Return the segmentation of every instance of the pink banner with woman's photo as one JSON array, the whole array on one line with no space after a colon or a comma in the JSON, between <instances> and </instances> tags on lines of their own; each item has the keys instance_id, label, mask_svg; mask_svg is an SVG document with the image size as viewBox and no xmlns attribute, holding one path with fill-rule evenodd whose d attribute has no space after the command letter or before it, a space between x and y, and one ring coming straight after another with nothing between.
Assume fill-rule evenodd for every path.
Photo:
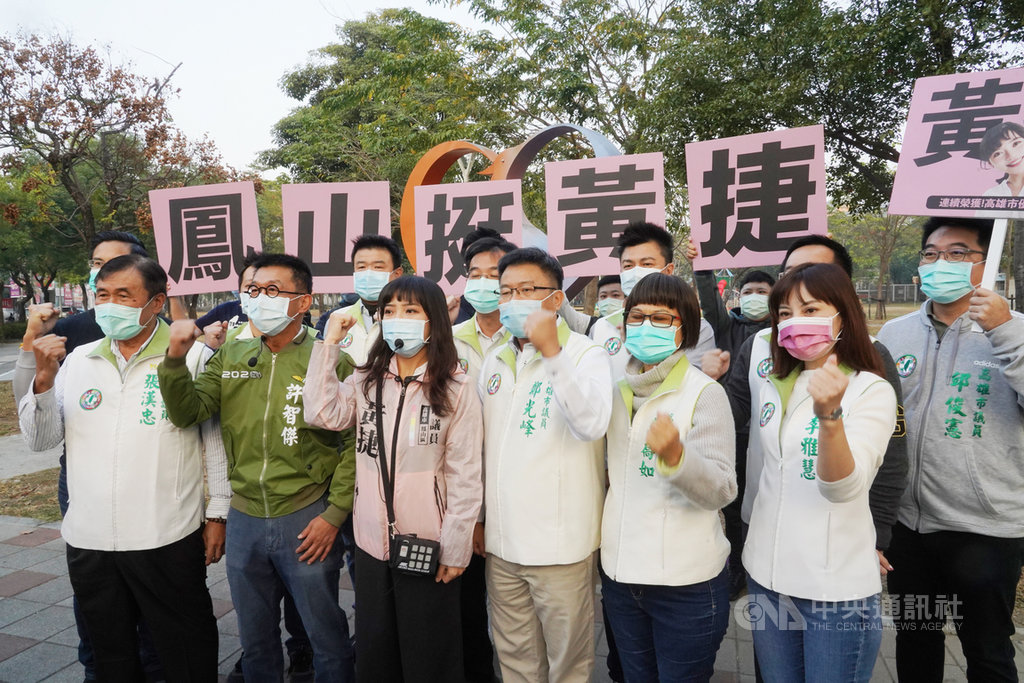
<instances>
[{"instance_id":1,"label":"pink banner with woman's photo","mask_svg":"<svg viewBox=\"0 0 1024 683\"><path fill-rule=\"evenodd\" d=\"M903 215L938 215L995 218L1024 218L1024 68L920 78L916 80L888 213Z\"/></svg>"}]
</instances>

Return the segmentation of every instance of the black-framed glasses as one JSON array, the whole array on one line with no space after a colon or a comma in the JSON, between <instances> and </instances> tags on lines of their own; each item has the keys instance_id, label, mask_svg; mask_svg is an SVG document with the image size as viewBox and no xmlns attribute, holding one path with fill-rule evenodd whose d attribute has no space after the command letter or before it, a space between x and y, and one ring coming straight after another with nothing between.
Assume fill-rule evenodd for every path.
<instances>
[{"instance_id":1,"label":"black-framed glasses","mask_svg":"<svg viewBox=\"0 0 1024 683\"><path fill-rule=\"evenodd\" d=\"M536 290L555 291L559 289L557 287L543 286L536 286L526 285L517 288L507 287L502 287L499 291L499 300L504 301L512 300L514 294L518 292L523 298L532 298Z\"/></svg>"},{"instance_id":2,"label":"black-framed glasses","mask_svg":"<svg viewBox=\"0 0 1024 683\"><path fill-rule=\"evenodd\" d=\"M667 313L660 312L652 314L645 314L633 308L626 317L625 324L629 326L639 326L643 324L645 320L649 319L653 327L665 328L672 327L675 320L682 320L677 316Z\"/></svg>"},{"instance_id":3,"label":"black-framed glasses","mask_svg":"<svg viewBox=\"0 0 1024 683\"><path fill-rule=\"evenodd\" d=\"M921 263L928 264L934 263L941 257L948 262L956 263L965 261L970 253L984 254L986 252L958 247L946 250L925 249L917 252Z\"/></svg>"},{"instance_id":4,"label":"black-framed glasses","mask_svg":"<svg viewBox=\"0 0 1024 683\"><path fill-rule=\"evenodd\" d=\"M269 298L276 298L279 294L304 295L307 293L303 292L298 292L279 289L276 285L271 284L264 287L261 287L253 284L246 288L245 291L250 298L257 298L262 292Z\"/></svg>"}]
</instances>

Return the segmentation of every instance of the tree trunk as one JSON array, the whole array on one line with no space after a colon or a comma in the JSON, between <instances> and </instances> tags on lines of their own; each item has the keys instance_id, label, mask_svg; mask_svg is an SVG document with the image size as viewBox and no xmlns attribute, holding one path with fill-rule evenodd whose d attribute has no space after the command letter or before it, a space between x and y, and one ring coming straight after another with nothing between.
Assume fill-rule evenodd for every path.
<instances>
[{"instance_id":1,"label":"tree trunk","mask_svg":"<svg viewBox=\"0 0 1024 683\"><path fill-rule=\"evenodd\" d=\"M879 272L876 295L876 313L875 318L879 320L886 320L886 315L885 304L887 299L886 294L886 283L888 275L890 259L890 255L884 252L880 255L879 264Z\"/></svg>"}]
</instances>

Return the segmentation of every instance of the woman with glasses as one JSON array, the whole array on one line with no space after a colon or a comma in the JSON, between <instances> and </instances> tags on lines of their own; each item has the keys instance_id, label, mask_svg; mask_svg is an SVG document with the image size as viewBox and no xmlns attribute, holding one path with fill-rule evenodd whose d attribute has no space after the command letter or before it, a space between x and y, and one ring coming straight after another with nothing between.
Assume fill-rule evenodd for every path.
<instances>
[{"instance_id":1,"label":"woman with glasses","mask_svg":"<svg viewBox=\"0 0 1024 683\"><path fill-rule=\"evenodd\" d=\"M340 383L332 370L340 352L338 344L357 321L342 309L330 316L323 342L315 343L303 396L308 423L332 429L356 428L356 486L353 513L358 581L356 585L357 681L378 682L410 680L447 682L464 680L459 600L460 576L470 561L473 529L482 503L482 415L477 391L459 367L444 295L436 284L421 277L403 276L385 285L380 294L381 334L370 348L366 364ZM409 536L440 543L436 549L404 550ZM429 575L416 575L436 557L437 569Z\"/></svg>"},{"instance_id":2,"label":"woman with glasses","mask_svg":"<svg viewBox=\"0 0 1024 683\"><path fill-rule=\"evenodd\" d=\"M624 308L625 347L630 355L624 379L617 385L607 440L609 489L605 503L602 530L602 594L627 681L675 681L708 680L712 675L716 653L727 629L729 609L726 563L730 551L717 512L735 497L734 427L725 390L689 363L684 353L699 340L700 310L694 290L676 277L654 273L637 282Z\"/></svg>"},{"instance_id":3,"label":"woman with glasses","mask_svg":"<svg viewBox=\"0 0 1024 683\"><path fill-rule=\"evenodd\" d=\"M805 264L791 269L773 288L769 303L772 320L771 351L774 369L761 391L759 428L764 461L743 555L747 572L754 645L761 672L766 681L869 681L882 637L879 603L881 586L868 493L896 423L896 397L891 385L884 379L881 360L869 337L862 308L849 278L834 264Z\"/></svg>"}]
</instances>

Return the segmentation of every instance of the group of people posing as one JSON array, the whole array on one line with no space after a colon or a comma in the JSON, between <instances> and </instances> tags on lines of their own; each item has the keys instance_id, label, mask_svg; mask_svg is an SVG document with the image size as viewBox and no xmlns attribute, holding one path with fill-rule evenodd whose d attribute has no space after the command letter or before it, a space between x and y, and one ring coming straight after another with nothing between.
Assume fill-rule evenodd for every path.
<instances>
[{"instance_id":1,"label":"group of people posing","mask_svg":"<svg viewBox=\"0 0 1024 683\"><path fill-rule=\"evenodd\" d=\"M613 678L632 682L708 680L729 621L730 602L744 587L759 676L768 681L869 681L882 640L882 575L887 575L901 680L942 680L945 618L957 626L972 680L1015 680L1011 615L1024 549L1024 318L980 284L992 221L932 218L923 225L919 272L927 300L919 311L887 323L873 339L851 279L852 261L843 246L823 236L798 239L787 252L779 278L753 270L740 281L740 306L727 311L709 273L696 272L696 290L675 275L671 234L652 223L632 224L619 237L620 274L600 280L599 316L581 314L568 305L559 261L537 248L518 248L493 231L477 230L461 245L468 276L461 304L429 280L403 274L398 244L383 236L360 236L351 249L357 300L308 325L313 280L308 264L285 254L254 254L239 279L240 297L224 320L162 320L167 275L144 255L103 251L118 239L100 240L94 253L96 309L55 324L51 310L34 311L19 362L21 428L34 450L66 443L67 509L62 529L83 644L99 681L140 681L149 658L168 681L216 681L217 631L203 566L224 558L243 651L237 677L252 682L284 679L280 624L283 600L292 666L305 647L316 681L490 681L495 650L504 682L589 681L594 669L595 584L599 582ZM354 646L337 593L346 554L355 591ZM102 332L71 350L67 321L84 316Z\"/></svg>"}]
</instances>

